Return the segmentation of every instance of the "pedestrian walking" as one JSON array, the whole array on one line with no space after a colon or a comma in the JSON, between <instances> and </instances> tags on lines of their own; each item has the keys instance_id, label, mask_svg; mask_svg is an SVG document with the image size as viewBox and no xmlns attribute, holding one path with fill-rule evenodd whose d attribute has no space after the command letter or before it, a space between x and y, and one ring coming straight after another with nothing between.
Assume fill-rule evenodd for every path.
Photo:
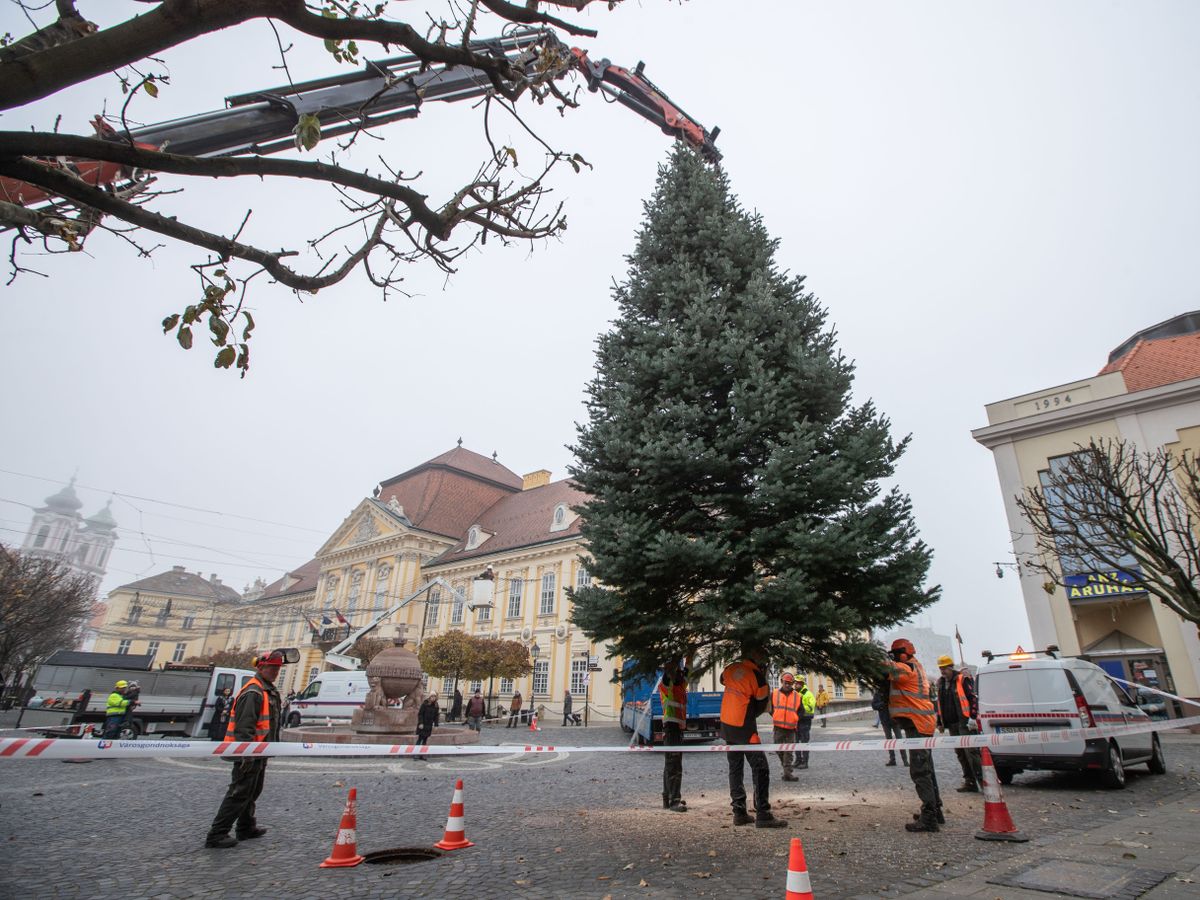
<instances>
[{"instance_id":1,"label":"pedestrian walking","mask_svg":"<svg viewBox=\"0 0 1200 900\"><path fill-rule=\"evenodd\" d=\"M780 687L771 693L771 704L773 728L773 742L777 744L791 744L796 742L800 716L803 706L800 694L795 691L795 678L792 672L784 672L781 676ZM795 760L795 751L777 751L783 771L782 781L799 781L793 771Z\"/></svg>"},{"instance_id":2,"label":"pedestrian walking","mask_svg":"<svg viewBox=\"0 0 1200 900\"><path fill-rule=\"evenodd\" d=\"M434 692L425 698L418 710L416 740L416 745L426 745L433 730L440 724L440 708L438 702L438 694Z\"/></svg>"},{"instance_id":3,"label":"pedestrian walking","mask_svg":"<svg viewBox=\"0 0 1200 900\"><path fill-rule=\"evenodd\" d=\"M916 658L914 645L908 639L898 638L891 644L889 668L890 677L889 698L889 711L893 721L902 731L905 738L928 737L934 733L936 718L933 702L929 699L929 682L922 666ZM913 832L935 832L939 831L940 802L935 785L931 750L908 750L910 775L922 805L916 821L904 823L906 830Z\"/></svg>"},{"instance_id":4,"label":"pedestrian walking","mask_svg":"<svg viewBox=\"0 0 1200 900\"><path fill-rule=\"evenodd\" d=\"M952 735L960 736L976 733L972 720L978 720L978 701L973 679L968 671L955 669L952 657L943 654L937 661L941 675L937 683L937 725L940 731L948 731ZM963 775L963 782L957 792L979 792L983 779L979 750L959 748L955 750Z\"/></svg>"},{"instance_id":5,"label":"pedestrian walking","mask_svg":"<svg viewBox=\"0 0 1200 900\"><path fill-rule=\"evenodd\" d=\"M805 681L799 681L797 690L801 703L796 742L807 745L811 738L811 731L816 703L816 699ZM810 752L806 749L796 751L795 767L802 770L809 768L809 758Z\"/></svg>"},{"instance_id":6,"label":"pedestrian walking","mask_svg":"<svg viewBox=\"0 0 1200 900\"><path fill-rule=\"evenodd\" d=\"M480 692L477 689L471 699L467 702L466 713L468 728L480 733L482 720L485 710L485 704Z\"/></svg>"},{"instance_id":7,"label":"pedestrian walking","mask_svg":"<svg viewBox=\"0 0 1200 900\"><path fill-rule=\"evenodd\" d=\"M211 741L224 741L232 708L232 688L226 687L215 699L213 707L213 715L209 725L209 736Z\"/></svg>"},{"instance_id":8,"label":"pedestrian walking","mask_svg":"<svg viewBox=\"0 0 1200 900\"><path fill-rule=\"evenodd\" d=\"M876 686L871 701L872 708L876 710L879 722L887 739L898 739L903 738L903 734L891 717L889 706L889 696L890 679L886 678ZM884 766L897 766L896 750L887 750L888 760ZM899 754L905 767L909 765L908 753L902 749Z\"/></svg>"},{"instance_id":9,"label":"pedestrian walking","mask_svg":"<svg viewBox=\"0 0 1200 900\"><path fill-rule=\"evenodd\" d=\"M742 659L726 667L719 679L725 688L720 713L722 737L730 745L760 744L756 719L769 705L769 690L763 670L767 660L765 648L746 644ZM772 815L769 802L769 766L763 751L726 751L734 826L753 824L761 828L786 827L787 822ZM749 816L744 781L744 769L747 762L750 766L755 802L755 817Z\"/></svg>"},{"instance_id":10,"label":"pedestrian walking","mask_svg":"<svg viewBox=\"0 0 1200 900\"><path fill-rule=\"evenodd\" d=\"M827 726L826 711L830 699L823 683L820 683L815 699L816 712L821 718L821 727L823 728Z\"/></svg>"},{"instance_id":11,"label":"pedestrian walking","mask_svg":"<svg viewBox=\"0 0 1200 900\"><path fill-rule=\"evenodd\" d=\"M282 702L274 683L284 662L283 653L273 651L254 659L257 675L247 680L236 696L227 727L226 740L242 742L266 742L279 740ZM268 830L256 823L256 801L263 790L267 758L234 758L230 785L207 834L205 846L209 848L227 848L236 846L239 841L259 838ZM229 832L236 825L236 839Z\"/></svg>"},{"instance_id":12,"label":"pedestrian walking","mask_svg":"<svg viewBox=\"0 0 1200 900\"><path fill-rule=\"evenodd\" d=\"M463 709L463 698L460 690L456 687L454 692L452 704L447 721L452 721L456 722L462 717Z\"/></svg>"},{"instance_id":13,"label":"pedestrian walking","mask_svg":"<svg viewBox=\"0 0 1200 900\"><path fill-rule=\"evenodd\" d=\"M571 693L569 689L564 692L563 707L563 726L570 724L578 724L573 721L572 711L573 707L573 701Z\"/></svg>"},{"instance_id":14,"label":"pedestrian walking","mask_svg":"<svg viewBox=\"0 0 1200 900\"><path fill-rule=\"evenodd\" d=\"M688 664L680 665L678 661L671 661L664 666L659 691L662 710L663 742L664 746L680 746L683 742L683 731L686 726ZM663 777L663 808L678 812L686 812L688 808L681 796L681 789L683 768L682 753L665 753Z\"/></svg>"},{"instance_id":15,"label":"pedestrian walking","mask_svg":"<svg viewBox=\"0 0 1200 900\"><path fill-rule=\"evenodd\" d=\"M515 727L520 721L523 699L520 691L515 691L512 697L509 709L509 719L506 727L511 728Z\"/></svg>"},{"instance_id":16,"label":"pedestrian walking","mask_svg":"<svg viewBox=\"0 0 1200 900\"><path fill-rule=\"evenodd\" d=\"M115 681L114 690L108 695L102 737L106 739L116 739L119 735L121 727L132 702L124 695L129 683L124 680Z\"/></svg>"}]
</instances>

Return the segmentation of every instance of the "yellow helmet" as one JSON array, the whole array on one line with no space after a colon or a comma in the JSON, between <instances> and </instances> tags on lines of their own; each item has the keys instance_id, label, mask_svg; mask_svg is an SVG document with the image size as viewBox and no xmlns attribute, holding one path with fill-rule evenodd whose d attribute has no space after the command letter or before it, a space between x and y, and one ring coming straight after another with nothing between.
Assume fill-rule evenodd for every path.
<instances>
[{"instance_id":1,"label":"yellow helmet","mask_svg":"<svg viewBox=\"0 0 1200 900\"><path fill-rule=\"evenodd\" d=\"M122 688L127 687L127 681L123 680L118 680L115 684L115 688Z\"/></svg>"},{"instance_id":2,"label":"yellow helmet","mask_svg":"<svg viewBox=\"0 0 1200 900\"><path fill-rule=\"evenodd\" d=\"M948 667L953 667L953 658L947 655L942 655L937 660L937 664L939 668Z\"/></svg>"}]
</instances>

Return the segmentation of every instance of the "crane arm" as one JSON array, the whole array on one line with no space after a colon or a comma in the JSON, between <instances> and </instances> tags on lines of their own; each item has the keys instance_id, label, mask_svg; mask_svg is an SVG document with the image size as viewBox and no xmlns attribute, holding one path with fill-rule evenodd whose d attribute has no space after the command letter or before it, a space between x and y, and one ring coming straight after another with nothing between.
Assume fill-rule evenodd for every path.
<instances>
[{"instance_id":1,"label":"crane arm","mask_svg":"<svg viewBox=\"0 0 1200 900\"><path fill-rule=\"evenodd\" d=\"M130 140L142 148L200 157L273 154L296 147L293 134L302 116L316 116L323 139L420 115L422 103L433 101L453 102L481 97L496 89L485 72L466 66L428 66L417 56L401 56L367 63L363 70L227 97L225 108L118 133L98 116L93 123L100 136L115 140ZM556 80L575 70L583 75L591 91L600 91L658 126L664 132L687 142L715 164L721 157L714 144L720 129L705 130L644 76L641 62L632 73L603 59L594 63L583 49L566 47L551 31L521 29L503 37L471 42L473 53L505 57L534 84ZM94 186L111 185L134 174L118 164L86 160L43 160L46 165L65 166ZM28 206L49 199L47 192L23 182L0 177L0 199Z\"/></svg>"}]
</instances>

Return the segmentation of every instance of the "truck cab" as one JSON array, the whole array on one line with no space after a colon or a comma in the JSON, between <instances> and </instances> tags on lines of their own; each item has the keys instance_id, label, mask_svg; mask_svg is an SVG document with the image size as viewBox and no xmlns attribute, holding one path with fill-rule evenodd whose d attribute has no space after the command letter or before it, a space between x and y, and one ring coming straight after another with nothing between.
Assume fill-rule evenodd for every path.
<instances>
[{"instance_id":1,"label":"truck cab","mask_svg":"<svg viewBox=\"0 0 1200 900\"><path fill-rule=\"evenodd\" d=\"M643 743L661 743L663 731L661 698L656 688L662 670L651 676L631 676L623 678L623 690L620 717L621 726L626 733L635 734ZM688 689L686 723L683 733L684 740L715 740L719 734L720 710L723 691L701 691ZM623 671L630 672L633 666L626 664Z\"/></svg>"}]
</instances>

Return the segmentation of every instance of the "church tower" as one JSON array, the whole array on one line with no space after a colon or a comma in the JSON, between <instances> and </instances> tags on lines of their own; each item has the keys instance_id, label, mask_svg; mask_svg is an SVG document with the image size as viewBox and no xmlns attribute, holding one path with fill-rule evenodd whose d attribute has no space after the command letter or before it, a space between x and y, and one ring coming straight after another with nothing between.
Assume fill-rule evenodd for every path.
<instances>
[{"instance_id":1,"label":"church tower","mask_svg":"<svg viewBox=\"0 0 1200 900\"><path fill-rule=\"evenodd\" d=\"M76 572L93 577L98 587L105 574L109 556L116 539L117 524L111 513L111 500L98 512L84 520L80 512L83 505L74 489L75 477L67 485L44 501L45 505L36 509L21 550L28 555L61 560Z\"/></svg>"}]
</instances>

